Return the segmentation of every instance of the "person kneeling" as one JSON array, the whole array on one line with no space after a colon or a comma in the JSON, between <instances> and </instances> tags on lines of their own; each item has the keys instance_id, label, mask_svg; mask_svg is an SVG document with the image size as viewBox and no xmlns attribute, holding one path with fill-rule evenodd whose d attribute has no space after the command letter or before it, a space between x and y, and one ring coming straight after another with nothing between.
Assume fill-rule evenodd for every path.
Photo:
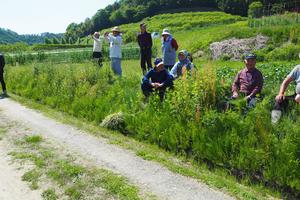
<instances>
[{"instance_id":1,"label":"person kneeling","mask_svg":"<svg viewBox=\"0 0 300 200\"><path fill-rule=\"evenodd\" d=\"M245 100L247 100L247 108L251 108L255 107L256 103L256 98L257 94L260 94L263 86L263 77L261 72L255 67L256 65L256 55L254 54L248 54L245 58L244 63L245 61L245 68L239 72L236 76L232 85L232 95L231 99L236 99L239 97L239 93L243 94L240 96L245 96ZM229 103L227 103L225 109L226 111L229 107Z\"/></svg>"},{"instance_id":2,"label":"person kneeling","mask_svg":"<svg viewBox=\"0 0 300 200\"><path fill-rule=\"evenodd\" d=\"M173 67L170 72L174 79L176 79L181 76L184 75L187 71L190 72L192 71L194 67L193 63L189 60L188 56L188 52L185 50L181 50L178 54L178 61Z\"/></svg>"},{"instance_id":3,"label":"person kneeling","mask_svg":"<svg viewBox=\"0 0 300 200\"><path fill-rule=\"evenodd\" d=\"M173 85L172 77L169 73L164 67L164 66L163 62L161 58L156 58L154 62L155 67L152 69L143 77L141 87L142 91L145 96L147 100L151 93L158 90L159 94L160 100L163 101L165 94L166 88L168 87L172 87Z\"/></svg>"},{"instance_id":4,"label":"person kneeling","mask_svg":"<svg viewBox=\"0 0 300 200\"><path fill-rule=\"evenodd\" d=\"M281 85L279 92L275 99L275 105L273 110L272 111L271 115L272 123L277 123L281 117L283 111L287 109L289 100L293 100L299 104L300 104L300 65L297 65L284 80ZM296 93L293 95L289 96L285 96L286 89L287 89L289 84L294 81L297 84L296 89Z\"/></svg>"}]
</instances>

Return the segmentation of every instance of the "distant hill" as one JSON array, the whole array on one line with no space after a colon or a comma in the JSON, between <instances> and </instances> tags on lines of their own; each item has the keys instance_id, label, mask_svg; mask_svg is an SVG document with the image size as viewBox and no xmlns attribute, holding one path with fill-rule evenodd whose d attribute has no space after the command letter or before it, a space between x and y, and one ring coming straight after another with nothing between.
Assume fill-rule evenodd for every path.
<instances>
[{"instance_id":1,"label":"distant hill","mask_svg":"<svg viewBox=\"0 0 300 200\"><path fill-rule=\"evenodd\" d=\"M10 44L18 42L23 42L29 44L44 43L45 38L61 38L63 37L63 33L59 34L48 33L48 32L37 35L29 34L24 35L20 35L17 33L8 29L0 28L0 44Z\"/></svg>"}]
</instances>

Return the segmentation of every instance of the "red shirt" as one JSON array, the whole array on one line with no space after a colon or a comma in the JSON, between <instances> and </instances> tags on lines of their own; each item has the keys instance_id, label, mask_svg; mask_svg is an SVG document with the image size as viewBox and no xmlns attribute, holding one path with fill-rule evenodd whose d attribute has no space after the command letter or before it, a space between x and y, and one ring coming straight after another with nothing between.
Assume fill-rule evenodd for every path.
<instances>
[{"instance_id":1,"label":"red shirt","mask_svg":"<svg viewBox=\"0 0 300 200\"><path fill-rule=\"evenodd\" d=\"M253 97L257 94L261 92L263 85L263 77L261 73L258 69L255 68L252 70L251 71L246 68L245 68L239 72L235 78L232 87L232 92L238 92L238 88L242 94L243 93L247 95L251 95L251 97Z\"/></svg>"}]
</instances>

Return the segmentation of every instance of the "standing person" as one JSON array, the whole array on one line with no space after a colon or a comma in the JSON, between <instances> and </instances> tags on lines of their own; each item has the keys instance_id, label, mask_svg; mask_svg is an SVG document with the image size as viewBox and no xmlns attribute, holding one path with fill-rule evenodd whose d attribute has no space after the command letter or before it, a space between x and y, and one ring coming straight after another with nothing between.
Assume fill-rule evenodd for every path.
<instances>
[{"instance_id":1,"label":"standing person","mask_svg":"<svg viewBox=\"0 0 300 200\"><path fill-rule=\"evenodd\" d=\"M164 65L166 69L171 70L174 65L176 61L176 51L178 50L178 46L177 41L173 38L168 29L164 29L162 33L162 54Z\"/></svg>"},{"instance_id":2,"label":"standing person","mask_svg":"<svg viewBox=\"0 0 300 200\"><path fill-rule=\"evenodd\" d=\"M140 30L141 32L139 33L137 38L140 49L141 60L140 62L143 73L143 75L145 75L147 71L146 67L146 63L147 61L148 72L151 68L152 69L151 59L152 55L152 44L153 46L151 34L147 32L146 25L145 23L141 23L140 26Z\"/></svg>"},{"instance_id":3,"label":"standing person","mask_svg":"<svg viewBox=\"0 0 300 200\"><path fill-rule=\"evenodd\" d=\"M160 100L163 101L165 94L166 88L168 87L172 87L173 85L172 77L169 73L167 69L165 69L164 64L161 58L156 58L154 64L154 68L152 69L143 77L141 87L142 91L145 96L146 100L147 100L151 93L155 90L159 91Z\"/></svg>"},{"instance_id":4,"label":"standing person","mask_svg":"<svg viewBox=\"0 0 300 200\"><path fill-rule=\"evenodd\" d=\"M102 41L101 41L99 32L95 32L92 36L92 37L94 41L93 48L93 56L94 60L98 63L99 67L102 67L103 64L102 63L103 60L101 59L103 58L102 51Z\"/></svg>"},{"instance_id":5,"label":"standing person","mask_svg":"<svg viewBox=\"0 0 300 200\"><path fill-rule=\"evenodd\" d=\"M272 111L271 115L272 123L277 123L281 117L283 111L287 109L289 100L293 100L299 104L300 104L300 65L298 65L294 67L294 68L290 73L284 80L281 85L279 92L275 99L275 105L273 110ZM285 96L285 94L286 90L291 82L294 82L292 81L296 82L296 85L295 94L290 96Z\"/></svg>"},{"instance_id":6,"label":"standing person","mask_svg":"<svg viewBox=\"0 0 300 200\"><path fill-rule=\"evenodd\" d=\"M241 93L243 97L244 96L247 101L247 105L249 109L255 107L257 94L260 94L262 90L263 84L263 78L262 74L256 67L256 55L251 53L247 55L246 56L244 61L245 63L245 68L239 72L236 76L232 85L232 95L231 99L236 99L239 97L239 93ZM228 109L229 103L226 105L226 109Z\"/></svg>"},{"instance_id":7,"label":"standing person","mask_svg":"<svg viewBox=\"0 0 300 200\"><path fill-rule=\"evenodd\" d=\"M117 75L121 77L122 75L121 61L122 55L121 49L122 41L121 33L120 28L116 26L112 29L112 33L105 32L104 36L109 43L110 49L110 53L111 65L113 72Z\"/></svg>"},{"instance_id":8,"label":"standing person","mask_svg":"<svg viewBox=\"0 0 300 200\"><path fill-rule=\"evenodd\" d=\"M2 92L3 90L2 95L2 96L6 96L7 94L6 89L6 85L4 79L4 75L3 77L4 72L5 60L3 54L0 53L0 80L2 87Z\"/></svg>"}]
</instances>

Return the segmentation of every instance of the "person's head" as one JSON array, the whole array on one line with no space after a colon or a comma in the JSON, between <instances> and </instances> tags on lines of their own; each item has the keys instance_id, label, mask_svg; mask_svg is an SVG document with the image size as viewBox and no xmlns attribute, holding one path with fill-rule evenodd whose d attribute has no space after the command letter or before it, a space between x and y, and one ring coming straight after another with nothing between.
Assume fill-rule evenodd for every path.
<instances>
[{"instance_id":1,"label":"person's head","mask_svg":"<svg viewBox=\"0 0 300 200\"><path fill-rule=\"evenodd\" d=\"M185 50L181 50L180 52L179 50L178 57L179 61L182 61L186 59L188 55L188 52Z\"/></svg>"},{"instance_id":2,"label":"person's head","mask_svg":"<svg viewBox=\"0 0 300 200\"><path fill-rule=\"evenodd\" d=\"M142 33L146 32L146 28L147 28L145 23L141 23L140 25L140 29Z\"/></svg>"},{"instance_id":3,"label":"person's head","mask_svg":"<svg viewBox=\"0 0 300 200\"><path fill-rule=\"evenodd\" d=\"M159 72L163 70L164 70L164 64L162 59L160 58L156 58L154 62L154 67L155 71Z\"/></svg>"},{"instance_id":4,"label":"person's head","mask_svg":"<svg viewBox=\"0 0 300 200\"><path fill-rule=\"evenodd\" d=\"M113 35L116 36L120 34L121 32L119 27L117 26L115 26L112 30Z\"/></svg>"},{"instance_id":5,"label":"person's head","mask_svg":"<svg viewBox=\"0 0 300 200\"><path fill-rule=\"evenodd\" d=\"M93 37L99 38L100 36L99 32L95 32L93 35L95 36Z\"/></svg>"},{"instance_id":6,"label":"person's head","mask_svg":"<svg viewBox=\"0 0 300 200\"><path fill-rule=\"evenodd\" d=\"M245 62L246 67L250 70L255 68L256 62L256 55L252 53L250 53L246 55L245 58L244 62Z\"/></svg>"},{"instance_id":7,"label":"person's head","mask_svg":"<svg viewBox=\"0 0 300 200\"><path fill-rule=\"evenodd\" d=\"M170 31L167 29L163 29L162 36L165 41L170 35Z\"/></svg>"}]
</instances>

